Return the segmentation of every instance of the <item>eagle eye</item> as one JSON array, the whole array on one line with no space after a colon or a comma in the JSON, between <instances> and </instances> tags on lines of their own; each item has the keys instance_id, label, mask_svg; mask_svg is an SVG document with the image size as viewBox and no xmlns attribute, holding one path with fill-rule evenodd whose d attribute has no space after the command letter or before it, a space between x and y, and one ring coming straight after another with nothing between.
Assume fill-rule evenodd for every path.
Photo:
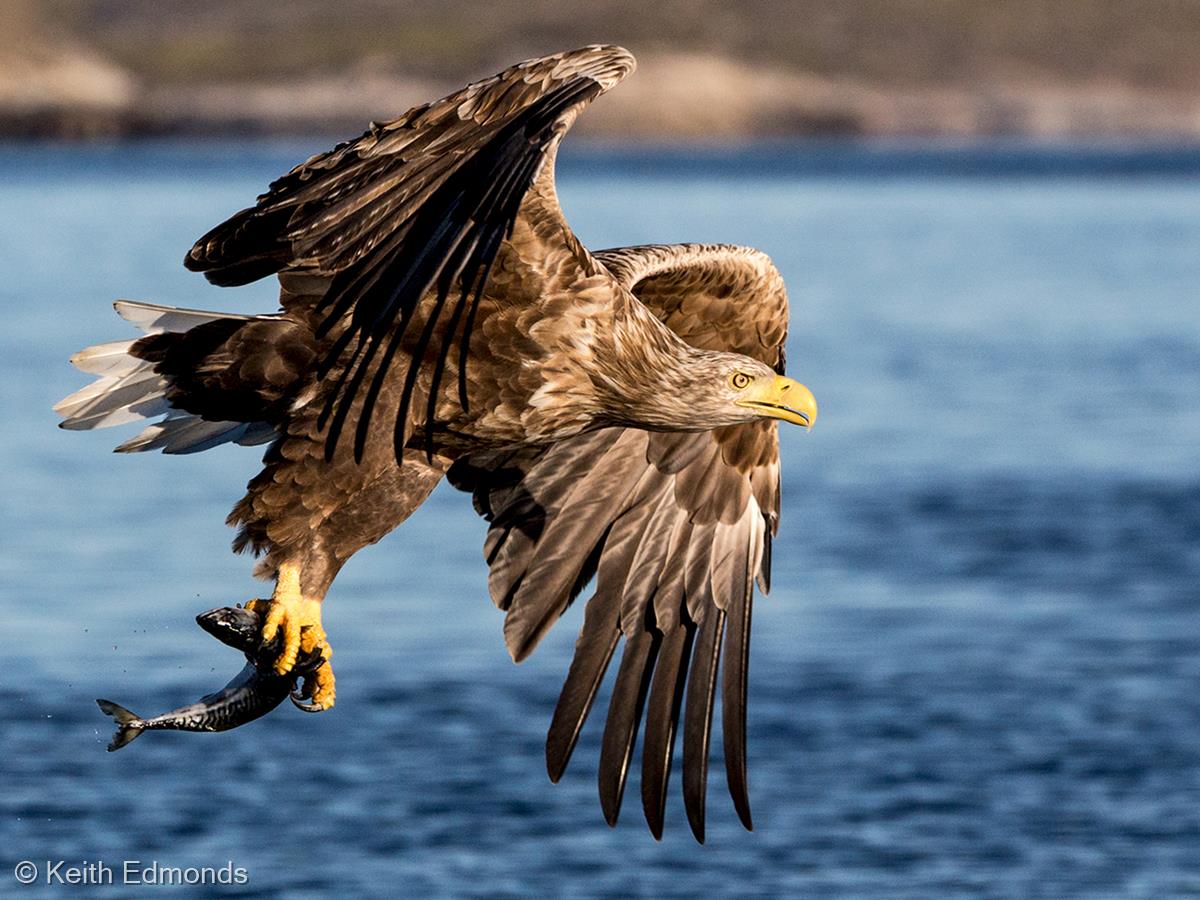
<instances>
[{"instance_id":1,"label":"eagle eye","mask_svg":"<svg viewBox=\"0 0 1200 900\"><path fill-rule=\"evenodd\" d=\"M729 381L732 388L739 391L745 389L752 382L752 377L746 373L741 371L737 371L730 376Z\"/></svg>"}]
</instances>

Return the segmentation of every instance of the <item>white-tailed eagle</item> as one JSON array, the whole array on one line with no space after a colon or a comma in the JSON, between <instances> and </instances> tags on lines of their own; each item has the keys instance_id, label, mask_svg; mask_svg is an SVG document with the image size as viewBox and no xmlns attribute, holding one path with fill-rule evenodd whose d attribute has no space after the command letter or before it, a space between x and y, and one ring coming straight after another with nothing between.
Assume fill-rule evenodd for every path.
<instances>
[{"instance_id":1,"label":"white-tailed eagle","mask_svg":"<svg viewBox=\"0 0 1200 900\"><path fill-rule=\"evenodd\" d=\"M277 671L288 673L300 652L329 651L319 609L339 569L355 552L389 534L421 504L443 476L470 493L489 527L485 544L491 598L504 611L507 649L520 662L593 577L596 585L546 742L549 776L561 777L615 648L624 643L604 730L598 779L605 818L615 823L643 718L641 794L649 828L660 837L677 724L683 729L683 792L691 828L702 841L709 744L720 657L725 758L729 787L742 823L751 826L745 771L745 700L753 583L766 592L779 507L778 420L810 427L818 410L809 389L783 376L788 302L779 272L762 252L730 245L654 245L588 252L564 220L555 194L554 163L558 143L582 109L634 70L633 56L619 47L594 46L521 63L311 158L274 182L258 201L200 238L184 264L224 287L276 275L282 285L279 312L245 316L118 302L117 310L146 336L82 350L72 362L100 379L58 404L65 428L84 429L160 417L118 450L191 453L223 443L268 444L263 467L228 519L239 529L234 548L261 555L258 573L276 580L272 598L252 602L265 617L264 639L285 635ZM335 681L328 661L302 688L310 710L332 706Z\"/></svg>"}]
</instances>

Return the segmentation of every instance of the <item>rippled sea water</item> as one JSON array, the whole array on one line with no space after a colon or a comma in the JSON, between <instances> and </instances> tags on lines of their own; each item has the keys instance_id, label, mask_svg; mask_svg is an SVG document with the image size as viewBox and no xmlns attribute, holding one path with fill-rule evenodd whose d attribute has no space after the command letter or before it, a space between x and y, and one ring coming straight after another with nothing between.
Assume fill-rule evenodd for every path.
<instances>
[{"instance_id":1,"label":"rippled sea water","mask_svg":"<svg viewBox=\"0 0 1200 900\"><path fill-rule=\"evenodd\" d=\"M0 748L0 896L17 896L16 861L121 864L245 867L250 881L224 893L269 897L436 895L779 895L849 897L1182 897L1200 895L1200 156L1168 149L820 145L641 154L580 150L564 158L559 186L570 221L588 246L683 240L744 242L769 251L786 277L794 307L788 371L814 389L823 412L815 431L785 433L785 504L772 595L756 604L750 686L750 780L756 832L741 831L713 766L707 845L692 842L675 780L663 842L649 837L632 787L618 828L604 826L594 788L600 719L590 722L566 778L554 787L545 778L541 745L582 614L574 607L527 664L511 664L485 586L481 526L465 497L444 486L399 532L355 557L334 586L324 619L337 653L338 707L326 716L303 716L288 707L230 734L151 734L117 755L104 752L111 728L92 700L106 695L149 715L220 686L241 663L192 624L194 613L254 596L249 560L230 555L224 516L258 466L259 450L227 447L186 458L108 453L129 432L61 433L49 406L87 380L65 362L79 346L133 334L108 305L117 296L240 312L274 308L270 284L220 291L179 266L189 244L320 144L251 146L219 144L0 148L0 409L3 413L0 593L4 629Z\"/></svg>"}]
</instances>

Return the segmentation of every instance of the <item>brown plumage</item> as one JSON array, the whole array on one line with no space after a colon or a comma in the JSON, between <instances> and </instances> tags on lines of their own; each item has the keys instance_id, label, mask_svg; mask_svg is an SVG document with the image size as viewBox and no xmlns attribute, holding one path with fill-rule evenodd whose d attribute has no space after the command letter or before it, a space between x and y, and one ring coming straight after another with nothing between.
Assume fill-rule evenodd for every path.
<instances>
[{"instance_id":1,"label":"brown plumage","mask_svg":"<svg viewBox=\"0 0 1200 900\"><path fill-rule=\"evenodd\" d=\"M258 574L277 579L264 634L285 633L280 672L325 640L318 607L344 561L403 522L447 473L490 524L485 544L491 598L506 612L505 639L514 660L524 659L589 580L597 585L546 741L551 779L562 776L613 653L625 641L603 738L599 784L605 817L615 824L643 717L642 799L647 821L659 837L677 728L683 724L683 788L691 829L703 841L708 749L723 647L722 715L728 783L740 818L750 828L744 753L746 674L753 581L768 589L770 540L779 523L779 467L775 419L810 425L817 408L806 388L782 377L788 303L780 276L764 253L725 245L645 246L589 253L573 236L557 205L553 173L557 144L582 108L633 70L633 57L618 47L591 47L520 64L309 160L272 184L256 203L201 237L184 262L221 286L279 275L281 312L248 318L119 302L117 310L143 328L147 337L82 350L72 361L102 379L58 404L67 428L91 428L162 414L166 417L117 449L192 453L225 441L269 443L264 467L228 520L240 529L234 547L263 555ZM327 665L305 687L317 707L333 703L333 674Z\"/></svg>"}]
</instances>

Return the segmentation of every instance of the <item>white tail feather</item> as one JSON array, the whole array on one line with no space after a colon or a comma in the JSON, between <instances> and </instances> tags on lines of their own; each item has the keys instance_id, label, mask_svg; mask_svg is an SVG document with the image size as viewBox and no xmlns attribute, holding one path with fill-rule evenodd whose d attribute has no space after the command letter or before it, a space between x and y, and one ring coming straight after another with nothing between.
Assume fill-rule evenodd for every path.
<instances>
[{"instance_id":1,"label":"white tail feather","mask_svg":"<svg viewBox=\"0 0 1200 900\"><path fill-rule=\"evenodd\" d=\"M137 452L159 449L168 454L185 454L199 452L229 441L246 447L268 442L276 436L276 429L267 423L211 422L174 410L165 419L147 427L137 435L115 448L116 452Z\"/></svg>"},{"instance_id":2,"label":"white tail feather","mask_svg":"<svg viewBox=\"0 0 1200 900\"><path fill-rule=\"evenodd\" d=\"M276 436L275 427L264 422L207 421L196 415L172 407L166 395L168 380L156 373L152 363L130 355L135 340L109 342L86 348L71 357L71 363L84 372L102 377L58 402L53 409L64 417L59 427L71 430L102 428L153 418L166 412L165 418L151 425L116 448L117 452L134 452L158 449L170 454L199 452L227 442L249 445L265 443ZM167 307L122 299L114 304L116 312L147 334L187 331L199 325L222 319L246 320L276 316L250 316Z\"/></svg>"},{"instance_id":3,"label":"white tail feather","mask_svg":"<svg viewBox=\"0 0 1200 900\"><path fill-rule=\"evenodd\" d=\"M83 416L73 416L63 421L60 426L67 430L88 430L111 427L141 421L165 413L171 409L170 403L164 395L150 397L110 410L102 411Z\"/></svg>"},{"instance_id":4,"label":"white tail feather","mask_svg":"<svg viewBox=\"0 0 1200 900\"><path fill-rule=\"evenodd\" d=\"M166 386L166 380L154 372L148 363L144 363L125 376L104 376L55 404L54 410L69 420L84 419L130 406L148 398L161 395Z\"/></svg>"},{"instance_id":5,"label":"white tail feather","mask_svg":"<svg viewBox=\"0 0 1200 900\"><path fill-rule=\"evenodd\" d=\"M116 452L137 452L147 450L161 449L167 454L175 454L199 452L222 443L236 441L248 428L247 423L223 421L206 421L190 415L170 416L159 422L149 426L133 438L116 447Z\"/></svg>"},{"instance_id":6,"label":"white tail feather","mask_svg":"<svg viewBox=\"0 0 1200 900\"><path fill-rule=\"evenodd\" d=\"M221 313L165 306L130 300L117 300L113 305L119 315L136 326L146 334L156 334L170 332L185 332L196 326L221 319L247 321L256 318L273 318L273 316L252 316L228 313Z\"/></svg>"},{"instance_id":7,"label":"white tail feather","mask_svg":"<svg viewBox=\"0 0 1200 900\"><path fill-rule=\"evenodd\" d=\"M143 361L130 356L128 352L134 341L126 340L96 345L80 351L70 358L72 365L84 372L97 375L123 375L144 365Z\"/></svg>"}]
</instances>

